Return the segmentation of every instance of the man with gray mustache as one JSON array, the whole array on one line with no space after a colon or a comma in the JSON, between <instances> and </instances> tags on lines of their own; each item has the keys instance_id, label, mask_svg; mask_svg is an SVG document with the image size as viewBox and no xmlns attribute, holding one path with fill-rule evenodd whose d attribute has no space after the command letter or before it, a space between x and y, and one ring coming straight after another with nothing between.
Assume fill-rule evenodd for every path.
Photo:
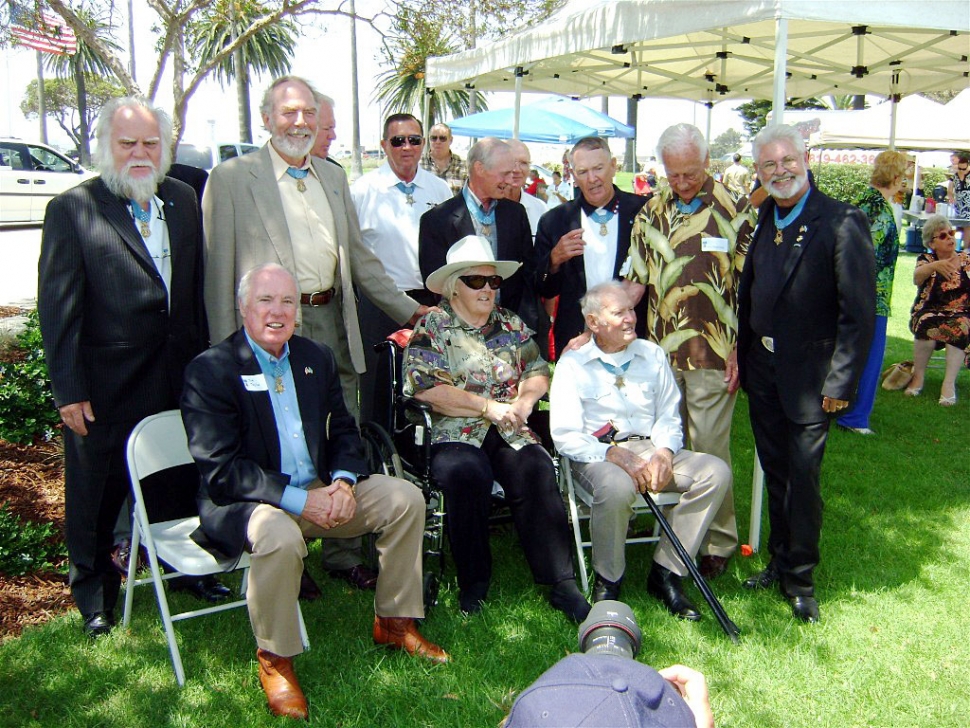
<instances>
[{"instance_id":1,"label":"man with gray mustache","mask_svg":"<svg viewBox=\"0 0 970 728\"><path fill-rule=\"evenodd\" d=\"M43 342L55 400L64 424L66 539L70 562L70 587L87 635L96 638L112 630L121 577L112 564L113 527L129 487L124 448L131 429L144 417L178 406L185 365L207 346L206 326L202 298L202 230L197 196L190 186L165 176L171 161L172 123L166 114L142 98L127 97L111 100L101 111L97 132L96 163L102 175L54 198L47 207L39 266L38 307ZM195 487L184 493L169 493L166 479L166 497L194 509Z\"/></svg>"}]
</instances>

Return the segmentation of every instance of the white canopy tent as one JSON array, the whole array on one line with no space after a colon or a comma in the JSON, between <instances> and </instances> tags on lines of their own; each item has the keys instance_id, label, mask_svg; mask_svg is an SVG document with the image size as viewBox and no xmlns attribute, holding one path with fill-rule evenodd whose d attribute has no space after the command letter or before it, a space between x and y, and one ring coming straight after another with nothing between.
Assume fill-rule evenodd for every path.
<instances>
[{"instance_id":1,"label":"white canopy tent","mask_svg":"<svg viewBox=\"0 0 970 728\"><path fill-rule=\"evenodd\" d=\"M967 87L970 74L970 4L965 0L640 0L573 1L547 22L472 50L428 60L426 85L437 90L461 88L552 93L575 96L671 97L710 102L730 98L773 98L776 118L780 122L785 98L838 94L904 94Z\"/></svg>"},{"instance_id":2,"label":"white canopy tent","mask_svg":"<svg viewBox=\"0 0 970 728\"><path fill-rule=\"evenodd\" d=\"M970 148L970 120L966 116L960 119L947 111L947 107L924 97L914 95L905 97L897 104L895 123L895 148L905 150L944 150ZM826 148L885 148L889 146L892 118L891 104L886 102L864 110L826 117L819 132L811 136L811 145Z\"/></svg>"}]
</instances>

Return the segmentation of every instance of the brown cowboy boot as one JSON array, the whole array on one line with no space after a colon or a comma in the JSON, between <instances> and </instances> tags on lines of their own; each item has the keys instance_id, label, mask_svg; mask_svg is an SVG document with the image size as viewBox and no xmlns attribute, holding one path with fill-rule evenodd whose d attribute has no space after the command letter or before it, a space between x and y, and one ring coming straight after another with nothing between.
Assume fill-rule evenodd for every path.
<instances>
[{"instance_id":1,"label":"brown cowboy boot","mask_svg":"<svg viewBox=\"0 0 970 728\"><path fill-rule=\"evenodd\" d=\"M425 657L436 663L447 663L450 659L448 654L440 647L424 638L418 630L414 619L375 616L373 632L373 637L375 644L384 644L395 649L402 649L410 654Z\"/></svg>"},{"instance_id":2,"label":"brown cowboy boot","mask_svg":"<svg viewBox=\"0 0 970 728\"><path fill-rule=\"evenodd\" d=\"M273 715L308 720L308 708L306 700L293 669L292 658L280 656L258 648L257 655L259 666L259 678L267 698L269 708Z\"/></svg>"}]
</instances>

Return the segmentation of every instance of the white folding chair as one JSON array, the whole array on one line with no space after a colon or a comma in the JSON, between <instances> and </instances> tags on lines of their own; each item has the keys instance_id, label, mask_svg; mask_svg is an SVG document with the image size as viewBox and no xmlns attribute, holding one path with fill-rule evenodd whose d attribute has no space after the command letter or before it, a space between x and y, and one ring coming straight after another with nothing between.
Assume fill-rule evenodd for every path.
<instances>
[{"instance_id":1,"label":"white folding chair","mask_svg":"<svg viewBox=\"0 0 970 728\"><path fill-rule=\"evenodd\" d=\"M591 549L592 542L584 537L581 526L584 520L589 521L592 502L592 495L584 488L575 487L571 470L571 461L560 453L558 457L560 488L566 500L568 516L573 531L576 554L576 559L583 591L587 592L589 584L589 574L585 557L585 549ZM681 496L680 492L662 492L658 494L647 494L657 505L662 507L677 504ZM654 543L660 540L660 525L655 521L651 535L626 538L626 544ZM652 517L652 513L642 494L637 494L633 507L633 516L648 515Z\"/></svg>"},{"instance_id":2,"label":"white folding chair","mask_svg":"<svg viewBox=\"0 0 970 728\"><path fill-rule=\"evenodd\" d=\"M160 614L170 650L174 671L179 685L184 686L185 675L173 623L181 620L245 606L250 558L245 551L233 569L243 571L239 600L198 609L171 613L164 581L184 575L203 576L225 572L224 568L211 553L197 544L190 536L199 525L199 518L195 516L153 523L149 517L141 485L143 479L166 469L193 463L188 447L187 438L179 410L170 410L145 418L133 430L128 440L127 457L134 502L134 518L130 559L122 624L127 627L131 617L134 587L146 584L154 584ZM151 575L135 578L140 545L147 553ZM305 624L298 604L297 613L304 647L309 647ZM161 560L173 570L163 574L159 564Z\"/></svg>"}]
</instances>

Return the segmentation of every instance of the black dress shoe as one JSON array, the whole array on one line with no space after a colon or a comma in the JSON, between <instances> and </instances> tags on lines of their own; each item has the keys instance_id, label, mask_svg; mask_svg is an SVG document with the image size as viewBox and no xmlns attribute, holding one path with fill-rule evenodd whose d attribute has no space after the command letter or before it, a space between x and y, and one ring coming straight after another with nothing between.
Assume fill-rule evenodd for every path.
<instances>
[{"instance_id":1,"label":"black dress shoe","mask_svg":"<svg viewBox=\"0 0 970 728\"><path fill-rule=\"evenodd\" d=\"M83 630L86 635L93 639L109 634L115 623L112 612L97 612L84 617Z\"/></svg>"},{"instance_id":2,"label":"black dress shoe","mask_svg":"<svg viewBox=\"0 0 970 728\"><path fill-rule=\"evenodd\" d=\"M593 587L592 600L594 603L606 600L619 600L620 590L622 578L613 583L596 573Z\"/></svg>"},{"instance_id":3,"label":"black dress shoe","mask_svg":"<svg viewBox=\"0 0 970 728\"><path fill-rule=\"evenodd\" d=\"M188 592L200 600L212 603L217 603L226 599L232 594L231 590L220 582L212 575L198 577L194 576L183 576L170 580L170 589L175 592L181 591Z\"/></svg>"},{"instance_id":4,"label":"black dress shoe","mask_svg":"<svg viewBox=\"0 0 970 728\"><path fill-rule=\"evenodd\" d=\"M581 623L588 616L591 606L577 586L575 579L569 579L558 582L549 593L549 601L552 607L562 612L576 623Z\"/></svg>"},{"instance_id":5,"label":"black dress shoe","mask_svg":"<svg viewBox=\"0 0 970 728\"><path fill-rule=\"evenodd\" d=\"M764 570L750 577L743 582L742 586L747 589L757 590L770 588L779 582L780 578L780 573L772 560Z\"/></svg>"},{"instance_id":6,"label":"black dress shoe","mask_svg":"<svg viewBox=\"0 0 970 728\"><path fill-rule=\"evenodd\" d=\"M305 566L300 579L299 601L314 601L322 596L322 592L319 586L312 577Z\"/></svg>"},{"instance_id":7,"label":"black dress shoe","mask_svg":"<svg viewBox=\"0 0 970 728\"><path fill-rule=\"evenodd\" d=\"M820 618L819 607L817 600L812 596L790 596L789 601L791 605L793 617L807 623L814 623L818 622Z\"/></svg>"},{"instance_id":8,"label":"black dress shoe","mask_svg":"<svg viewBox=\"0 0 970 728\"><path fill-rule=\"evenodd\" d=\"M328 573L331 578L336 578L344 580L354 587L361 590L376 590L378 574L362 564L359 564L347 569L329 570Z\"/></svg>"},{"instance_id":9,"label":"black dress shoe","mask_svg":"<svg viewBox=\"0 0 970 728\"><path fill-rule=\"evenodd\" d=\"M664 567L654 563L648 578L647 584L649 593L660 600L671 613L679 618L691 621L700 621L701 615L683 592L680 577Z\"/></svg>"},{"instance_id":10,"label":"black dress shoe","mask_svg":"<svg viewBox=\"0 0 970 728\"><path fill-rule=\"evenodd\" d=\"M460 610L466 614L477 614L482 611L482 607L488 594L488 581L474 583L469 587L459 590L458 595L458 606Z\"/></svg>"},{"instance_id":11,"label":"black dress shoe","mask_svg":"<svg viewBox=\"0 0 970 728\"><path fill-rule=\"evenodd\" d=\"M699 571L706 581L714 580L723 575L727 568L729 561L728 557L717 556L713 555L703 555L699 561Z\"/></svg>"}]
</instances>

